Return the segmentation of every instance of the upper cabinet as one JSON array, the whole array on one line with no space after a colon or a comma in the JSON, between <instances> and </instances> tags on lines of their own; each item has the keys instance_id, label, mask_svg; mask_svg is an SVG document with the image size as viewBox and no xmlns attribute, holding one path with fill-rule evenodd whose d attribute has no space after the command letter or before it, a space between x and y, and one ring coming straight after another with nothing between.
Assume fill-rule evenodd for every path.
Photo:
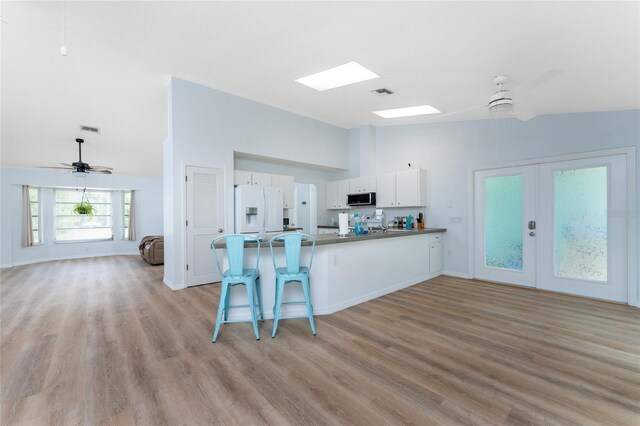
<instances>
[{"instance_id":1,"label":"upper cabinet","mask_svg":"<svg viewBox=\"0 0 640 426\"><path fill-rule=\"evenodd\" d=\"M350 189L349 180L341 180L343 181L328 182L326 186L326 209L347 209L351 208L347 205L347 196Z\"/></svg>"},{"instance_id":2,"label":"upper cabinet","mask_svg":"<svg viewBox=\"0 0 640 426\"><path fill-rule=\"evenodd\" d=\"M349 193L352 194L361 193L376 192L376 176L369 176L365 177L354 178L349 180Z\"/></svg>"},{"instance_id":3,"label":"upper cabinet","mask_svg":"<svg viewBox=\"0 0 640 426\"><path fill-rule=\"evenodd\" d=\"M338 182L328 182L326 185L326 209L338 209L337 196L337 192Z\"/></svg>"},{"instance_id":4,"label":"upper cabinet","mask_svg":"<svg viewBox=\"0 0 640 426\"><path fill-rule=\"evenodd\" d=\"M238 170L234 170L234 185L251 185L264 186L268 187L272 186L272 174L253 172Z\"/></svg>"},{"instance_id":5,"label":"upper cabinet","mask_svg":"<svg viewBox=\"0 0 640 426\"><path fill-rule=\"evenodd\" d=\"M270 174L253 172L252 175L252 185L255 185L268 187L272 186L272 175Z\"/></svg>"},{"instance_id":6,"label":"upper cabinet","mask_svg":"<svg viewBox=\"0 0 640 426\"><path fill-rule=\"evenodd\" d=\"M337 203L339 209L346 209L350 208L347 203L347 196L350 190L350 181L348 180L337 181Z\"/></svg>"},{"instance_id":7,"label":"upper cabinet","mask_svg":"<svg viewBox=\"0 0 640 426\"><path fill-rule=\"evenodd\" d=\"M388 174L383 174L376 176L377 183L376 200L376 207L395 207L396 199L396 173L390 173Z\"/></svg>"},{"instance_id":8,"label":"upper cabinet","mask_svg":"<svg viewBox=\"0 0 640 426\"><path fill-rule=\"evenodd\" d=\"M252 173L247 171L238 170L234 170L234 185L252 185Z\"/></svg>"},{"instance_id":9,"label":"upper cabinet","mask_svg":"<svg viewBox=\"0 0 640 426\"><path fill-rule=\"evenodd\" d=\"M283 190L284 208L294 208L294 180L293 176L275 175L271 175L271 186L280 188Z\"/></svg>"},{"instance_id":10,"label":"upper cabinet","mask_svg":"<svg viewBox=\"0 0 640 426\"><path fill-rule=\"evenodd\" d=\"M234 173L234 185L251 185L281 188L283 192L284 208L294 208L294 176L275 175L264 173L235 170Z\"/></svg>"},{"instance_id":11,"label":"upper cabinet","mask_svg":"<svg viewBox=\"0 0 640 426\"><path fill-rule=\"evenodd\" d=\"M404 207L407 206L411 207L416 206L426 206L426 171L419 169L409 170L396 173L396 206Z\"/></svg>"},{"instance_id":12,"label":"upper cabinet","mask_svg":"<svg viewBox=\"0 0 640 426\"><path fill-rule=\"evenodd\" d=\"M426 187L426 171L421 169L416 169L380 175L377 176L376 207L411 207L426 206Z\"/></svg>"}]
</instances>

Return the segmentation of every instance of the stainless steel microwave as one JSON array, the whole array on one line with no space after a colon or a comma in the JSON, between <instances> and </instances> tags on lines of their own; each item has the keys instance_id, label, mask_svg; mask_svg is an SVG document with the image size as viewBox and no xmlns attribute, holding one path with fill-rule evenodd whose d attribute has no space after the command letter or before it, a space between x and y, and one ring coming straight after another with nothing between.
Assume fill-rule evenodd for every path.
<instances>
[{"instance_id":1,"label":"stainless steel microwave","mask_svg":"<svg viewBox=\"0 0 640 426\"><path fill-rule=\"evenodd\" d=\"M367 193L347 194L347 204L350 206L367 206L376 204L376 192Z\"/></svg>"}]
</instances>

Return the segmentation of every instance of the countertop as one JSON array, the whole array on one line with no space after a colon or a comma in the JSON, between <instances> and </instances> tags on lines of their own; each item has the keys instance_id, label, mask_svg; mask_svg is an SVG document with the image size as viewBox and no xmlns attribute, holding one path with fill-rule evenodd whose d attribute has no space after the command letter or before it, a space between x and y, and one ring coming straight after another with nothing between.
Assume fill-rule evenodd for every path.
<instances>
[{"instance_id":1,"label":"countertop","mask_svg":"<svg viewBox=\"0 0 640 426\"><path fill-rule=\"evenodd\" d=\"M426 228L422 230L411 229L413 230L389 230L386 232L379 231L365 235L358 235L350 234L347 236L340 236L336 234L318 234L314 235L316 242L316 246L332 244L353 242L391 238L403 237L426 234L446 232L446 228ZM216 248L225 248L225 244L221 242L216 243ZM260 245L263 247L269 247L269 241L262 241ZM302 245L307 246L311 245L311 242L305 241ZM283 246L283 244L279 242L280 243L274 243L274 247ZM267 234L267 239L280 233L276 233L271 235Z\"/></svg>"}]
</instances>

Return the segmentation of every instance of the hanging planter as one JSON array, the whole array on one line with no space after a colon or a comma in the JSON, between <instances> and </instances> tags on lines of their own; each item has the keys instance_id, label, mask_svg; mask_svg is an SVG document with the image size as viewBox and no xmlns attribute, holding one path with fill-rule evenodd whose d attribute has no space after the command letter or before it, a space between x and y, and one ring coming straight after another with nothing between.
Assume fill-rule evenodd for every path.
<instances>
[{"instance_id":1,"label":"hanging planter","mask_svg":"<svg viewBox=\"0 0 640 426\"><path fill-rule=\"evenodd\" d=\"M89 203L88 196L85 200L86 194L86 188L85 188L82 195L81 202L75 205L74 204L73 213L81 215L93 215L95 212L95 208Z\"/></svg>"}]
</instances>

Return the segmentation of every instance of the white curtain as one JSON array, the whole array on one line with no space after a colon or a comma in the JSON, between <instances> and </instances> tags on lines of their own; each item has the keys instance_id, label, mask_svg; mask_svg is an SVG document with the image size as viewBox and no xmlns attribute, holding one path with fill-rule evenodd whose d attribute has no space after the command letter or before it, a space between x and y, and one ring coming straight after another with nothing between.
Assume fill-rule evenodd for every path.
<instances>
[{"instance_id":1,"label":"white curtain","mask_svg":"<svg viewBox=\"0 0 640 426\"><path fill-rule=\"evenodd\" d=\"M136 241L135 222L135 192L133 189L131 192L130 201L129 222L127 240L132 241Z\"/></svg>"},{"instance_id":2,"label":"white curtain","mask_svg":"<svg viewBox=\"0 0 640 426\"><path fill-rule=\"evenodd\" d=\"M33 246L34 243L33 238L33 229L31 209L29 190L29 185L22 185L22 206L23 228L23 247Z\"/></svg>"}]
</instances>

